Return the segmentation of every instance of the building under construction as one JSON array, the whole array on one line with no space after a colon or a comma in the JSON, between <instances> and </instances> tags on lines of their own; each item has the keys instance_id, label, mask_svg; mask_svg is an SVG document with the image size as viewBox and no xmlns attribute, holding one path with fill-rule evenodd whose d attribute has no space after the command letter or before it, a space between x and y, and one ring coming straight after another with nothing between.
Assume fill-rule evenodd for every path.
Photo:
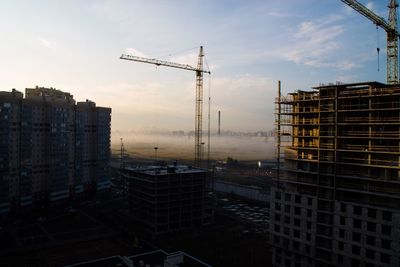
<instances>
[{"instance_id":1,"label":"building under construction","mask_svg":"<svg viewBox=\"0 0 400 267\"><path fill-rule=\"evenodd\" d=\"M321 85L310 91L298 91L282 97L279 88L279 95L276 101L276 110L278 173L275 186L271 191L271 208L270 237L273 248L273 262L275 266L400 266L400 108L400 85L387 85L375 82L362 83Z\"/></svg>"},{"instance_id":2,"label":"building under construction","mask_svg":"<svg viewBox=\"0 0 400 267\"><path fill-rule=\"evenodd\" d=\"M212 223L213 219L213 210L211 206L211 200L208 191L208 184L210 173L204 169L194 168L190 166L178 165L175 163L174 165L164 166L153 166L141 168L134 168L126 167L121 170L121 174L128 182L129 191L128 195L131 213L144 230L153 236L169 232L198 227Z\"/></svg>"}]
</instances>

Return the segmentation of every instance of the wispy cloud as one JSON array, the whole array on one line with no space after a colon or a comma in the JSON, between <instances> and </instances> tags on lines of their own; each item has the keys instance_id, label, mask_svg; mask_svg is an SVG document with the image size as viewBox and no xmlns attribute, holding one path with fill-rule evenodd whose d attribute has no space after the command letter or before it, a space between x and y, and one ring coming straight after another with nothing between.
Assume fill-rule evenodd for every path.
<instances>
[{"instance_id":1,"label":"wispy cloud","mask_svg":"<svg viewBox=\"0 0 400 267\"><path fill-rule=\"evenodd\" d=\"M137 49L133 48L126 48L125 51L126 54L132 55L140 57L149 57L146 54Z\"/></svg>"},{"instance_id":2,"label":"wispy cloud","mask_svg":"<svg viewBox=\"0 0 400 267\"><path fill-rule=\"evenodd\" d=\"M40 36L37 36L37 40L39 41L41 45L49 49L54 49L56 45L56 43Z\"/></svg>"},{"instance_id":3,"label":"wispy cloud","mask_svg":"<svg viewBox=\"0 0 400 267\"><path fill-rule=\"evenodd\" d=\"M297 14L293 14L286 12L285 12L278 10L272 10L274 11L269 11L267 14L267 16L281 18L295 17L299 17L301 16Z\"/></svg>"},{"instance_id":4,"label":"wispy cloud","mask_svg":"<svg viewBox=\"0 0 400 267\"><path fill-rule=\"evenodd\" d=\"M338 50L342 48L342 44L339 37L344 33L345 27L341 23L343 16L338 14L334 14L326 17L313 20L309 20L299 23L295 30L289 32L289 41L287 45L269 53L277 55L287 61L293 62L297 64L302 65L319 68L319 67L334 68L341 70L351 70L360 66L351 59L336 59Z\"/></svg>"},{"instance_id":5,"label":"wispy cloud","mask_svg":"<svg viewBox=\"0 0 400 267\"><path fill-rule=\"evenodd\" d=\"M366 6L367 8L373 11L374 9L374 3L371 1L367 3Z\"/></svg>"}]
</instances>

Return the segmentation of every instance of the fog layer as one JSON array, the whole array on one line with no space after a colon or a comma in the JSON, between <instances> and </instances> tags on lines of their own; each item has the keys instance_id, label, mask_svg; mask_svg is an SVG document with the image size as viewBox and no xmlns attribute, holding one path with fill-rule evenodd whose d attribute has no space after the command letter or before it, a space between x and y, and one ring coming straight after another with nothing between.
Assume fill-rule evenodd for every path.
<instances>
[{"instance_id":1,"label":"fog layer","mask_svg":"<svg viewBox=\"0 0 400 267\"><path fill-rule=\"evenodd\" d=\"M148 135L144 134L131 133L129 134L113 134L112 141L112 145L113 153L119 153L121 143L120 138L123 138L124 148L130 156L149 157L155 157L155 147L157 147L157 158L193 159L194 155L194 136L188 136ZM274 142L273 138L249 136L211 136L210 143L210 159L223 160L230 157L240 160L262 160L274 158ZM207 158L207 136L203 136L204 158Z\"/></svg>"}]
</instances>

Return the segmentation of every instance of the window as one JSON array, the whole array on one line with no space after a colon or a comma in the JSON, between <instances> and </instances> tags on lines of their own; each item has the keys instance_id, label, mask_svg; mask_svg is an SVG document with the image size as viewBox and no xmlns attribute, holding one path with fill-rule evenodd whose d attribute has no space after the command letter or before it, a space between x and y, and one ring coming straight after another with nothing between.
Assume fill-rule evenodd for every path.
<instances>
[{"instance_id":1,"label":"window","mask_svg":"<svg viewBox=\"0 0 400 267\"><path fill-rule=\"evenodd\" d=\"M352 259L352 263L351 266L354 267L359 267L360 265L360 261L356 259Z\"/></svg>"},{"instance_id":2,"label":"window","mask_svg":"<svg viewBox=\"0 0 400 267\"><path fill-rule=\"evenodd\" d=\"M376 210L374 209L368 209L368 217L372 218L376 218Z\"/></svg>"},{"instance_id":3,"label":"window","mask_svg":"<svg viewBox=\"0 0 400 267\"><path fill-rule=\"evenodd\" d=\"M361 227L361 222L362 224L361 220L355 219L353 221L353 227L356 228L360 229Z\"/></svg>"},{"instance_id":4,"label":"window","mask_svg":"<svg viewBox=\"0 0 400 267\"><path fill-rule=\"evenodd\" d=\"M276 255L275 260L276 263L280 263L281 261L281 256Z\"/></svg>"},{"instance_id":5,"label":"window","mask_svg":"<svg viewBox=\"0 0 400 267\"><path fill-rule=\"evenodd\" d=\"M381 242L381 246L382 248L390 250L391 248L391 242L390 240L382 239Z\"/></svg>"},{"instance_id":6,"label":"window","mask_svg":"<svg viewBox=\"0 0 400 267\"><path fill-rule=\"evenodd\" d=\"M275 244L279 244L280 242L280 237L276 235L274 235L274 242Z\"/></svg>"},{"instance_id":7,"label":"window","mask_svg":"<svg viewBox=\"0 0 400 267\"><path fill-rule=\"evenodd\" d=\"M294 220L294 225L296 226L300 226L300 219L296 218Z\"/></svg>"},{"instance_id":8,"label":"window","mask_svg":"<svg viewBox=\"0 0 400 267\"><path fill-rule=\"evenodd\" d=\"M296 215L300 215L301 213L301 208L299 207L295 207L295 213Z\"/></svg>"},{"instance_id":9,"label":"window","mask_svg":"<svg viewBox=\"0 0 400 267\"><path fill-rule=\"evenodd\" d=\"M353 241L360 242L361 240L361 234L356 232L353 232L353 236L352 237Z\"/></svg>"},{"instance_id":10,"label":"window","mask_svg":"<svg viewBox=\"0 0 400 267\"><path fill-rule=\"evenodd\" d=\"M312 198L308 198L307 201L308 199L308 205L311 206L312 206L312 202L313 202Z\"/></svg>"},{"instance_id":11,"label":"window","mask_svg":"<svg viewBox=\"0 0 400 267\"><path fill-rule=\"evenodd\" d=\"M372 222L367 222L367 230L371 232L376 232L376 224Z\"/></svg>"},{"instance_id":12,"label":"window","mask_svg":"<svg viewBox=\"0 0 400 267\"><path fill-rule=\"evenodd\" d=\"M299 242L295 241L294 240L293 245L294 250L299 250Z\"/></svg>"},{"instance_id":13,"label":"window","mask_svg":"<svg viewBox=\"0 0 400 267\"><path fill-rule=\"evenodd\" d=\"M289 205L285 205L285 211L286 213L290 213L291 207Z\"/></svg>"},{"instance_id":14,"label":"window","mask_svg":"<svg viewBox=\"0 0 400 267\"><path fill-rule=\"evenodd\" d=\"M382 225L382 234L389 235L391 235L391 227L387 225Z\"/></svg>"},{"instance_id":15,"label":"window","mask_svg":"<svg viewBox=\"0 0 400 267\"><path fill-rule=\"evenodd\" d=\"M280 221L281 217L280 214L276 213L275 214L275 221Z\"/></svg>"},{"instance_id":16,"label":"window","mask_svg":"<svg viewBox=\"0 0 400 267\"><path fill-rule=\"evenodd\" d=\"M339 234L341 238L345 238L345 230L344 229L340 229L339 232Z\"/></svg>"},{"instance_id":17,"label":"window","mask_svg":"<svg viewBox=\"0 0 400 267\"><path fill-rule=\"evenodd\" d=\"M307 212L307 217L310 218L312 217L312 210L308 209Z\"/></svg>"},{"instance_id":18,"label":"window","mask_svg":"<svg viewBox=\"0 0 400 267\"><path fill-rule=\"evenodd\" d=\"M290 224L290 217L288 216L284 216L284 223L286 224Z\"/></svg>"},{"instance_id":19,"label":"window","mask_svg":"<svg viewBox=\"0 0 400 267\"><path fill-rule=\"evenodd\" d=\"M374 246L375 244L375 237L371 236L369 236L367 235L366 239L366 243L369 245Z\"/></svg>"},{"instance_id":20,"label":"window","mask_svg":"<svg viewBox=\"0 0 400 267\"><path fill-rule=\"evenodd\" d=\"M291 198L291 195L287 193L285 195L285 201L290 202Z\"/></svg>"},{"instance_id":21,"label":"window","mask_svg":"<svg viewBox=\"0 0 400 267\"><path fill-rule=\"evenodd\" d=\"M383 253L381 253L381 262L384 263L389 264L390 262L390 255Z\"/></svg>"},{"instance_id":22,"label":"window","mask_svg":"<svg viewBox=\"0 0 400 267\"><path fill-rule=\"evenodd\" d=\"M339 263L343 263L343 255L338 255L338 261Z\"/></svg>"},{"instance_id":23,"label":"window","mask_svg":"<svg viewBox=\"0 0 400 267\"><path fill-rule=\"evenodd\" d=\"M289 239L285 238L284 237L283 244L284 248L288 248L289 246Z\"/></svg>"},{"instance_id":24,"label":"window","mask_svg":"<svg viewBox=\"0 0 400 267\"><path fill-rule=\"evenodd\" d=\"M281 208L281 204L279 203L275 203L275 210L280 210Z\"/></svg>"},{"instance_id":25,"label":"window","mask_svg":"<svg viewBox=\"0 0 400 267\"><path fill-rule=\"evenodd\" d=\"M338 249L342 251L344 250L344 243L342 242L338 242Z\"/></svg>"},{"instance_id":26,"label":"window","mask_svg":"<svg viewBox=\"0 0 400 267\"><path fill-rule=\"evenodd\" d=\"M342 203L341 206L341 212L346 212L346 205Z\"/></svg>"},{"instance_id":27,"label":"window","mask_svg":"<svg viewBox=\"0 0 400 267\"><path fill-rule=\"evenodd\" d=\"M284 227L284 233L285 235L289 235L290 233L290 229L286 227Z\"/></svg>"},{"instance_id":28,"label":"window","mask_svg":"<svg viewBox=\"0 0 400 267\"><path fill-rule=\"evenodd\" d=\"M280 232L280 226L276 224L274 226L274 231L276 232Z\"/></svg>"},{"instance_id":29,"label":"window","mask_svg":"<svg viewBox=\"0 0 400 267\"><path fill-rule=\"evenodd\" d=\"M352 249L352 253L358 255L360 255L361 249L359 246L354 246L353 244Z\"/></svg>"},{"instance_id":30,"label":"window","mask_svg":"<svg viewBox=\"0 0 400 267\"><path fill-rule=\"evenodd\" d=\"M312 226L311 222L307 222L307 229L311 229L311 224Z\"/></svg>"},{"instance_id":31,"label":"window","mask_svg":"<svg viewBox=\"0 0 400 267\"><path fill-rule=\"evenodd\" d=\"M301 196L297 195L295 197L295 202L297 203L301 203Z\"/></svg>"},{"instance_id":32,"label":"window","mask_svg":"<svg viewBox=\"0 0 400 267\"><path fill-rule=\"evenodd\" d=\"M359 206L354 206L353 209L353 213L357 215L361 215L362 213L362 208Z\"/></svg>"},{"instance_id":33,"label":"window","mask_svg":"<svg viewBox=\"0 0 400 267\"><path fill-rule=\"evenodd\" d=\"M311 234L309 233L306 234L306 239L307 241L311 241Z\"/></svg>"},{"instance_id":34,"label":"window","mask_svg":"<svg viewBox=\"0 0 400 267\"><path fill-rule=\"evenodd\" d=\"M279 192L275 192L275 198L279 200L281 199L281 193Z\"/></svg>"},{"instance_id":35,"label":"window","mask_svg":"<svg viewBox=\"0 0 400 267\"><path fill-rule=\"evenodd\" d=\"M340 219L340 223L341 225L345 225L346 224L345 219L345 217L341 216Z\"/></svg>"},{"instance_id":36,"label":"window","mask_svg":"<svg viewBox=\"0 0 400 267\"><path fill-rule=\"evenodd\" d=\"M375 251L368 249L366 249L366 257L370 259L374 259L375 257Z\"/></svg>"},{"instance_id":37,"label":"window","mask_svg":"<svg viewBox=\"0 0 400 267\"><path fill-rule=\"evenodd\" d=\"M294 230L293 235L295 236L293 237L300 238L300 231L298 230Z\"/></svg>"},{"instance_id":38,"label":"window","mask_svg":"<svg viewBox=\"0 0 400 267\"><path fill-rule=\"evenodd\" d=\"M382 219L387 221L391 221L392 219L392 213L387 211L383 211L382 214Z\"/></svg>"}]
</instances>

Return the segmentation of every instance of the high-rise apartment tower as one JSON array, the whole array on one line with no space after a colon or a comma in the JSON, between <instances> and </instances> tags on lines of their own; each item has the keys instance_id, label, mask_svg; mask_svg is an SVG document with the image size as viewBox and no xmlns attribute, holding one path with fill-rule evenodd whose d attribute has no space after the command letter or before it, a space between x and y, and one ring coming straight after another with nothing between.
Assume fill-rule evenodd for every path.
<instances>
[{"instance_id":1,"label":"high-rise apartment tower","mask_svg":"<svg viewBox=\"0 0 400 267\"><path fill-rule=\"evenodd\" d=\"M24 99L22 93L14 89L10 92L0 92L0 214L23 207L33 205L42 205L51 202L72 199L84 192L89 194L95 190L109 187L108 170L108 163L110 152L110 119L111 109L96 107L94 102L80 102L76 105L72 95L53 88L36 87L31 89L27 88Z\"/></svg>"}]
</instances>

